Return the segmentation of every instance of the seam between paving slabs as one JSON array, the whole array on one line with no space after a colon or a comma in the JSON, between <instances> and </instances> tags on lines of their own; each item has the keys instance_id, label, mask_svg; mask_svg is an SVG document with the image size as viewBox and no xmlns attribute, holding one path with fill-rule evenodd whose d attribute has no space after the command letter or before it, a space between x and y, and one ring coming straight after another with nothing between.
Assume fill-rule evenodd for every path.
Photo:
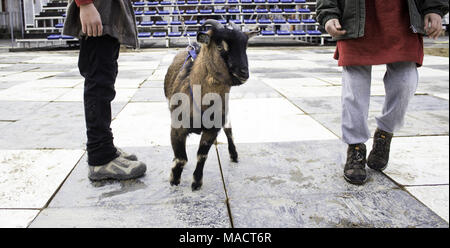
<instances>
[{"instance_id":1,"label":"seam between paving slabs","mask_svg":"<svg viewBox=\"0 0 450 248\"><path fill-rule=\"evenodd\" d=\"M46 209L59 191L66 181L70 176L75 168L79 163L84 156L86 152L87 151L85 151L76 162L75 164L68 174L61 183L52 195L44 206L43 208L39 209L40 210L38 214L31 220L27 226L27 228L35 221L37 217L41 214L42 210Z\"/></svg>"},{"instance_id":2,"label":"seam between paving slabs","mask_svg":"<svg viewBox=\"0 0 450 248\"><path fill-rule=\"evenodd\" d=\"M228 194L224 177L223 173L222 166L218 149L217 144L215 144L215 148L218 161L219 168L223 185L225 196L226 197L225 201L227 208L227 210L229 217L231 228L234 228L234 224L232 215L231 210L231 208Z\"/></svg>"}]
</instances>

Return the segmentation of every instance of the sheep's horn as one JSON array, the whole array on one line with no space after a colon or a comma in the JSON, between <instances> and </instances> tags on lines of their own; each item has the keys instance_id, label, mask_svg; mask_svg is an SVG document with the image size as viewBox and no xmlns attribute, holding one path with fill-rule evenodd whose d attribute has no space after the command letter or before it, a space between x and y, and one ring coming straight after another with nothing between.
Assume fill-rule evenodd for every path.
<instances>
[{"instance_id":1,"label":"sheep's horn","mask_svg":"<svg viewBox=\"0 0 450 248\"><path fill-rule=\"evenodd\" d=\"M232 28L236 30L240 30L240 27L238 25L231 21L229 21L229 26L230 24Z\"/></svg>"},{"instance_id":2,"label":"sheep's horn","mask_svg":"<svg viewBox=\"0 0 450 248\"><path fill-rule=\"evenodd\" d=\"M223 29L224 27L225 26L216 20L212 19L209 19L205 21L202 25L203 26L210 25L217 29Z\"/></svg>"}]
</instances>

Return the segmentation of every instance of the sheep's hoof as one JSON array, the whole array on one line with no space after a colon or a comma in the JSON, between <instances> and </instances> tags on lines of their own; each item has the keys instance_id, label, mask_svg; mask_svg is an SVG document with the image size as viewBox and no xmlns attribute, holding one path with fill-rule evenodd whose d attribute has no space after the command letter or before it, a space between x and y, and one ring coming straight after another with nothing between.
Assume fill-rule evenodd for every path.
<instances>
[{"instance_id":1,"label":"sheep's hoof","mask_svg":"<svg viewBox=\"0 0 450 248\"><path fill-rule=\"evenodd\" d=\"M180 183L180 178L176 179L174 178L173 174L171 174L170 181L170 185L173 186L178 186Z\"/></svg>"},{"instance_id":2,"label":"sheep's hoof","mask_svg":"<svg viewBox=\"0 0 450 248\"><path fill-rule=\"evenodd\" d=\"M191 186L193 192L194 191L198 190L200 189L202 185L202 181L197 182L195 181L194 181Z\"/></svg>"},{"instance_id":3,"label":"sheep's hoof","mask_svg":"<svg viewBox=\"0 0 450 248\"><path fill-rule=\"evenodd\" d=\"M230 158L232 162L237 163L238 163L238 155L236 154L234 155L230 155Z\"/></svg>"}]
</instances>

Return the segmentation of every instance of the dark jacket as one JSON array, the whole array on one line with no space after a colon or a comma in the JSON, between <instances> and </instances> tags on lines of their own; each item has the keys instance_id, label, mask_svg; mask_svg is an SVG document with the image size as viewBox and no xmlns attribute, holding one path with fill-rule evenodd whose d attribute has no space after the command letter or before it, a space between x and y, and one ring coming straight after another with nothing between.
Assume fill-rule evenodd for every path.
<instances>
[{"instance_id":1,"label":"dark jacket","mask_svg":"<svg viewBox=\"0 0 450 248\"><path fill-rule=\"evenodd\" d=\"M133 47L138 47L137 30L134 12L131 0L95 0L94 4L101 16L103 27L103 34L109 35L118 39L121 44L127 45ZM64 26L63 34L81 38L82 34L82 30L81 26L79 8L73 0L70 0L67 11L67 15Z\"/></svg>"},{"instance_id":2,"label":"dark jacket","mask_svg":"<svg viewBox=\"0 0 450 248\"><path fill-rule=\"evenodd\" d=\"M317 0L316 12L317 14L317 20L320 24L320 27L323 31L325 25L328 20L336 18L340 20L341 25L346 32L345 36L337 37L337 40L358 38L364 36L365 24L365 0ZM412 32L416 33L425 34L424 25L424 16L429 13L436 13L442 16L448 13L449 5L447 0L402 0L408 2L409 13Z\"/></svg>"}]
</instances>

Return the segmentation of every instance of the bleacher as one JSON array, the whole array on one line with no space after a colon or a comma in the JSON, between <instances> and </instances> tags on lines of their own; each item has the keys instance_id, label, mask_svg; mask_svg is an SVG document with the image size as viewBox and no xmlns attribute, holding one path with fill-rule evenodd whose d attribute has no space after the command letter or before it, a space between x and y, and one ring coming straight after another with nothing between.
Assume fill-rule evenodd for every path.
<instances>
[{"instance_id":1,"label":"bleacher","mask_svg":"<svg viewBox=\"0 0 450 248\"><path fill-rule=\"evenodd\" d=\"M181 0L161 1L151 0L141 1L133 1L138 31L138 37L141 42L161 40L168 46L175 40L181 41L186 36L195 36L198 29L206 19L216 19L224 24L231 21L240 26L245 30L259 28L262 32L255 39L272 39L274 43L281 40L292 40L314 44L324 44L325 39L330 39L330 35L321 33L318 29L318 24L315 19L315 1L307 0ZM16 39L17 43L23 46L38 45L73 44L77 42L76 38L62 35L62 32L67 4L67 0L53 0L43 7L41 13L34 16L34 25L25 27L26 34L24 39Z\"/></svg>"}]
</instances>

